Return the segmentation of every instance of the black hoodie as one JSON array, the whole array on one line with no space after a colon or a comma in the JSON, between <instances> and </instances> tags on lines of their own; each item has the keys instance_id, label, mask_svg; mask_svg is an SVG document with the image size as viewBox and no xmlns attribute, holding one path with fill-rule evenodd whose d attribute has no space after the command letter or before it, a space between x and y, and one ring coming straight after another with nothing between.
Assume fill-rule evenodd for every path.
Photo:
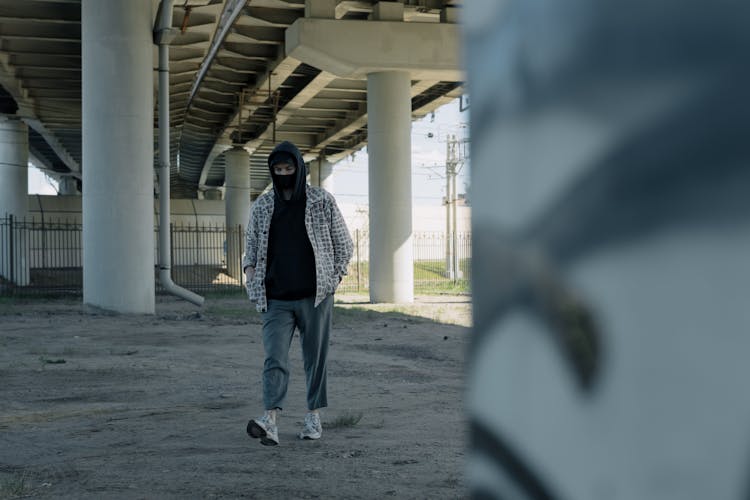
<instances>
[{"instance_id":1,"label":"black hoodie","mask_svg":"<svg viewBox=\"0 0 750 500\"><path fill-rule=\"evenodd\" d=\"M302 155L296 146L292 142L284 141L276 146L268 158L268 166L272 178L276 202L289 203L283 197L280 188L278 184L277 177L273 172L271 165L272 160L276 154L282 152L287 153L295 159L296 167L294 190L293 196L289 202L293 202L303 200L305 196L306 182L306 167Z\"/></svg>"},{"instance_id":2,"label":"black hoodie","mask_svg":"<svg viewBox=\"0 0 750 500\"><path fill-rule=\"evenodd\" d=\"M268 267L265 280L267 297L271 299L294 300L314 296L316 289L315 263L313 250L308 237L304 222L306 202L306 168L301 153L292 143L285 141L276 146L267 160L274 186L274 209L270 229L267 259ZM271 166L272 158L279 152L289 153L294 159L296 166L294 188L294 192L290 200L284 200L280 186Z\"/></svg>"}]
</instances>

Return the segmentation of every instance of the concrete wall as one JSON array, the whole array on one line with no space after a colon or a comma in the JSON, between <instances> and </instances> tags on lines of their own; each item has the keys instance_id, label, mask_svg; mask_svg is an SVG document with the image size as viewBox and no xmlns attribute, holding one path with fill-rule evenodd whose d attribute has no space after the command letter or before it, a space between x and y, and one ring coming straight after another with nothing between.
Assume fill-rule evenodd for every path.
<instances>
[{"instance_id":1,"label":"concrete wall","mask_svg":"<svg viewBox=\"0 0 750 500\"><path fill-rule=\"evenodd\" d=\"M28 215L35 222L64 222L80 224L82 220L81 216L82 196L62 196L28 195ZM218 200L192 200L176 199L171 201L171 209L172 223L176 225L218 225L223 227L225 221L224 210L224 201ZM158 200L154 200L154 224L158 226Z\"/></svg>"},{"instance_id":2,"label":"concrete wall","mask_svg":"<svg viewBox=\"0 0 750 500\"><path fill-rule=\"evenodd\" d=\"M52 222L57 221L62 222L81 223L81 196L62 196L28 195L28 215L34 222ZM173 199L171 203L171 211L172 223L176 225L194 225L203 226L212 225L225 226L224 201L218 200L199 200ZM412 224L414 233L425 232L445 232L445 208L436 206L414 206L412 210ZM368 229L368 206L364 204L339 203L339 207L350 231ZM458 206L457 210L458 232L471 232L471 206ZM154 224L158 225L158 201L154 199Z\"/></svg>"}]
</instances>

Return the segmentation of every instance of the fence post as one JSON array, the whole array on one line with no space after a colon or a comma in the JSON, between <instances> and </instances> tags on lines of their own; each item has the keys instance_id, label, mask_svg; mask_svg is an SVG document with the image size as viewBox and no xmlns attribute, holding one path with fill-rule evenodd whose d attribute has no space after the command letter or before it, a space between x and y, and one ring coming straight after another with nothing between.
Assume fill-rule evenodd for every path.
<instances>
[{"instance_id":1,"label":"fence post","mask_svg":"<svg viewBox=\"0 0 750 500\"><path fill-rule=\"evenodd\" d=\"M194 265L199 267L200 257L200 230L196 219L195 232L194 230L195 236L195 261Z\"/></svg>"},{"instance_id":2,"label":"fence post","mask_svg":"<svg viewBox=\"0 0 750 500\"><path fill-rule=\"evenodd\" d=\"M243 289L243 283L245 275L242 266L243 242L242 225L238 223L237 228L238 237L237 235L237 257L239 260L238 267L239 265L239 278L238 282L240 291Z\"/></svg>"},{"instance_id":3,"label":"fence post","mask_svg":"<svg viewBox=\"0 0 750 500\"><path fill-rule=\"evenodd\" d=\"M174 223L170 222L169 226L170 236L170 246L169 250L170 254L170 271L172 279L176 284L175 261L175 254L174 250L175 244L175 232Z\"/></svg>"},{"instance_id":4,"label":"fence post","mask_svg":"<svg viewBox=\"0 0 750 500\"><path fill-rule=\"evenodd\" d=\"M356 228L355 232L356 246L356 262L357 284L357 292L360 292L361 283L360 262L360 230Z\"/></svg>"},{"instance_id":5,"label":"fence post","mask_svg":"<svg viewBox=\"0 0 750 500\"><path fill-rule=\"evenodd\" d=\"M15 254L14 221L14 217L11 213L8 217L9 225L9 265L10 263L9 272L10 284L15 284L15 265L14 258Z\"/></svg>"},{"instance_id":6,"label":"fence post","mask_svg":"<svg viewBox=\"0 0 750 500\"><path fill-rule=\"evenodd\" d=\"M453 260L454 258L453 267L453 280L454 286L458 282L460 275L458 248L457 231L454 226L454 228L452 236L453 240L452 244L453 250Z\"/></svg>"},{"instance_id":7,"label":"fence post","mask_svg":"<svg viewBox=\"0 0 750 500\"><path fill-rule=\"evenodd\" d=\"M45 222L44 215L42 212L41 222L41 226L40 224L41 230L41 267L47 269L46 252L46 244L47 236L45 226ZM29 265L30 269L32 267L33 261ZM31 259L31 253L30 256L30 261Z\"/></svg>"}]
</instances>

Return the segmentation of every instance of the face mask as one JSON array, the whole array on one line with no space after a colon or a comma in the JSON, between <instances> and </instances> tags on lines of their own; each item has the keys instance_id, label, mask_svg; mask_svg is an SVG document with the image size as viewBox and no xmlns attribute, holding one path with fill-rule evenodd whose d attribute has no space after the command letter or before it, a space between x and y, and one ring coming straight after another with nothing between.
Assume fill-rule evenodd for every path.
<instances>
[{"instance_id":1,"label":"face mask","mask_svg":"<svg viewBox=\"0 0 750 500\"><path fill-rule=\"evenodd\" d=\"M287 189L292 188L294 184L294 180L295 176L293 175L280 175L276 176L277 181L278 185L281 189Z\"/></svg>"}]
</instances>

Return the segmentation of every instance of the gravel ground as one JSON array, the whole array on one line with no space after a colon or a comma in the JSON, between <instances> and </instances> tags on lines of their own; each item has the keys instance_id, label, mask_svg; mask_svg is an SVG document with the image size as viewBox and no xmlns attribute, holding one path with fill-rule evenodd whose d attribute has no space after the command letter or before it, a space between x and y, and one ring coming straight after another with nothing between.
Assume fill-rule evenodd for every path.
<instances>
[{"instance_id":1,"label":"gravel ground","mask_svg":"<svg viewBox=\"0 0 750 500\"><path fill-rule=\"evenodd\" d=\"M243 297L209 298L202 309L168 297L157 297L157 313L152 316L87 314L77 300L0 300L0 497L67 498L466 498L464 463L466 432L463 411L464 358L469 338L470 305L468 297L419 297L413 306L369 305L363 295L338 297L329 357L329 405L323 414L324 434L320 441L300 441L295 437L305 413L304 380L299 343L293 342L291 355L292 371L287 406L280 418L280 447L264 447L244 433L247 420L262 413L261 386L262 351L260 317Z\"/></svg>"}]
</instances>

